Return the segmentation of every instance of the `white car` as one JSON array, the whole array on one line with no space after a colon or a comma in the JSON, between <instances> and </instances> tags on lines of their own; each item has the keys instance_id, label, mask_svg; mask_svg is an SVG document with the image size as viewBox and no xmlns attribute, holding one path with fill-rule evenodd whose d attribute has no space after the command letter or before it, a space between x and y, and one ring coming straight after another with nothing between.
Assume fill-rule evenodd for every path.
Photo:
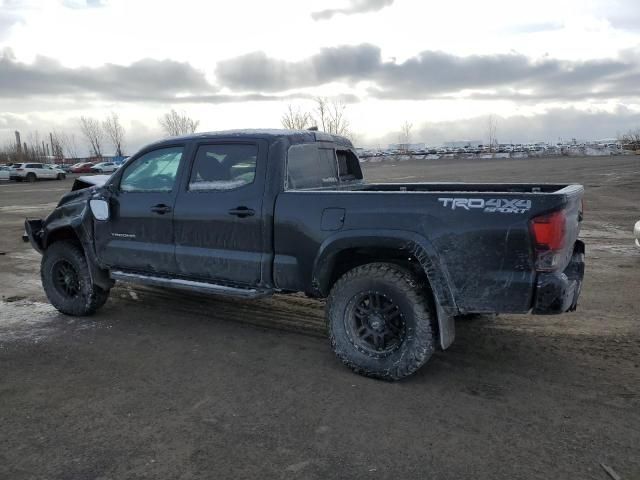
<instances>
[{"instance_id":1,"label":"white car","mask_svg":"<svg viewBox=\"0 0 640 480\"><path fill-rule=\"evenodd\" d=\"M41 179L56 179L61 180L65 178L65 173L63 170L40 163L21 163L12 165L10 172L10 179L14 179L18 181L23 181L34 182Z\"/></svg>"},{"instance_id":2,"label":"white car","mask_svg":"<svg viewBox=\"0 0 640 480\"><path fill-rule=\"evenodd\" d=\"M638 247L640 247L640 221L636 222L634 229L635 242Z\"/></svg>"},{"instance_id":3,"label":"white car","mask_svg":"<svg viewBox=\"0 0 640 480\"><path fill-rule=\"evenodd\" d=\"M10 167L6 166L0 166L0 180L10 180Z\"/></svg>"},{"instance_id":4,"label":"white car","mask_svg":"<svg viewBox=\"0 0 640 480\"><path fill-rule=\"evenodd\" d=\"M101 173L111 173L115 171L118 167L115 163L111 162L102 162L95 164L91 169L92 172Z\"/></svg>"}]
</instances>

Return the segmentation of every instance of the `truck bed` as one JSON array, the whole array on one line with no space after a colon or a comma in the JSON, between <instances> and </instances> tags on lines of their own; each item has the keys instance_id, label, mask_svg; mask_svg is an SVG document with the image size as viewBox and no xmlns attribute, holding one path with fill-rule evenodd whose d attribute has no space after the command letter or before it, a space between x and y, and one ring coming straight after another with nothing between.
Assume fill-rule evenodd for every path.
<instances>
[{"instance_id":1,"label":"truck bed","mask_svg":"<svg viewBox=\"0 0 640 480\"><path fill-rule=\"evenodd\" d=\"M397 246L393 239L405 238L407 255L417 243L427 255L434 271L438 270L452 293L453 310L459 313L525 313L533 308L536 282L540 279L534 263L531 223L533 218L563 208L567 216L567 246L560 269L569 264L573 245L578 236L581 216L582 185L569 184L407 183L356 183L342 187L285 191L278 196L275 209L274 238L275 246L274 277L277 287L295 290L301 285L322 284L321 279L313 278L315 254L339 239L342 245L350 243L362 245L368 237L377 239L378 244L384 244L386 236L389 245Z\"/></svg>"}]
</instances>

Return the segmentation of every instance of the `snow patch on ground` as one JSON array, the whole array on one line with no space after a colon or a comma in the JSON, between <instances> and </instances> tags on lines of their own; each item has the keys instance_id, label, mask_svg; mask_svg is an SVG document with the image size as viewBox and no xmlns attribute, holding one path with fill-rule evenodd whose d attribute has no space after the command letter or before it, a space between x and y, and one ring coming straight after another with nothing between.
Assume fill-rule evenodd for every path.
<instances>
[{"instance_id":1,"label":"snow patch on ground","mask_svg":"<svg viewBox=\"0 0 640 480\"><path fill-rule=\"evenodd\" d=\"M57 206L57 202L53 202L51 203L32 205L28 206L24 205L14 205L4 206L0 207L0 212L15 213L29 213L35 211L46 211L53 210Z\"/></svg>"},{"instance_id":2,"label":"snow patch on ground","mask_svg":"<svg viewBox=\"0 0 640 480\"><path fill-rule=\"evenodd\" d=\"M54 307L49 304L24 300L19 300L15 301L0 301L0 344L15 341L28 341L37 343L50 336L54 331L54 323L60 321L62 316Z\"/></svg>"}]
</instances>

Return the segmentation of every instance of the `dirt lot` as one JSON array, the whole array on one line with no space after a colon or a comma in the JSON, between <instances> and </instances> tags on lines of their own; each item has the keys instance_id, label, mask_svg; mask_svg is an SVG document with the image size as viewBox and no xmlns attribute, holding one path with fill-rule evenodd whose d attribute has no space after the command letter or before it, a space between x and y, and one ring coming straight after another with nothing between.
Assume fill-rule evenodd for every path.
<instances>
[{"instance_id":1,"label":"dirt lot","mask_svg":"<svg viewBox=\"0 0 640 480\"><path fill-rule=\"evenodd\" d=\"M594 158L412 162L365 164L368 179L388 181L574 181L586 185L586 216L582 236L587 244L587 276L578 312L554 317L516 316L485 317L457 322L458 336L450 350L438 353L416 376L394 384L362 378L345 369L332 355L324 334L322 303L300 297L279 297L255 302L233 301L144 288L116 287L106 307L89 320L62 316L46 303L39 281L39 255L19 240L24 216L44 216L72 181L0 185L0 458L0 479L253 478L533 479L608 479L600 464L610 465L624 479L640 478L640 251L633 246L630 230L640 215L640 157Z\"/></svg>"}]
</instances>

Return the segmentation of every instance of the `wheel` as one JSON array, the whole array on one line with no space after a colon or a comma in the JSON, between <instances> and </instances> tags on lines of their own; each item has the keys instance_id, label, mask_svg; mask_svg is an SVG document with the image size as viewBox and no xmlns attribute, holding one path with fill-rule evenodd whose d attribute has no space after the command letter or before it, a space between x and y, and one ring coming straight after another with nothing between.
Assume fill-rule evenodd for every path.
<instances>
[{"instance_id":1,"label":"wheel","mask_svg":"<svg viewBox=\"0 0 640 480\"><path fill-rule=\"evenodd\" d=\"M36 175L33 173L28 173L26 176L26 180L31 183L36 181L37 179Z\"/></svg>"},{"instance_id":2,"label":"wheel","mask_svg":"<svg viewBox=\"0 0 640 480\"><path fill-rule=\"evenodd\" d=\"M45 250L41 264L41 277L43 286L48 299L55 308L64 314L76 316L84 316L93 314L108 300L109 290L104 290L97 286L92 284L88 266L85 256L81 248L72 242L60 241L54 243Z\"/></svg>"},{"instance_id":3,"label":"wheel","mask_svg":"<svg viewBox=\"0 0 640 480\"><path fill-rule=\"evenodd\" d=\"M65 179L65 174L63 173L59 173L56 178L58 179L56 180L61 180Z\"/></svg>"},{"instance_id":4,"label":"wheel","mask_svg":"<svg viewBox=\"0 0 640 480\"><path fill-rule=\"evenodd\" d=\"M396 265L385 263L373 263L357 267L344 274L334 285L328 297L326 311L331 346L338 358L357 373L376 378L388 380L398 380L415 372L429 359L435 349L431 321L436 318L433 303L411 273Z\"/></svg>"}]
</instances>

